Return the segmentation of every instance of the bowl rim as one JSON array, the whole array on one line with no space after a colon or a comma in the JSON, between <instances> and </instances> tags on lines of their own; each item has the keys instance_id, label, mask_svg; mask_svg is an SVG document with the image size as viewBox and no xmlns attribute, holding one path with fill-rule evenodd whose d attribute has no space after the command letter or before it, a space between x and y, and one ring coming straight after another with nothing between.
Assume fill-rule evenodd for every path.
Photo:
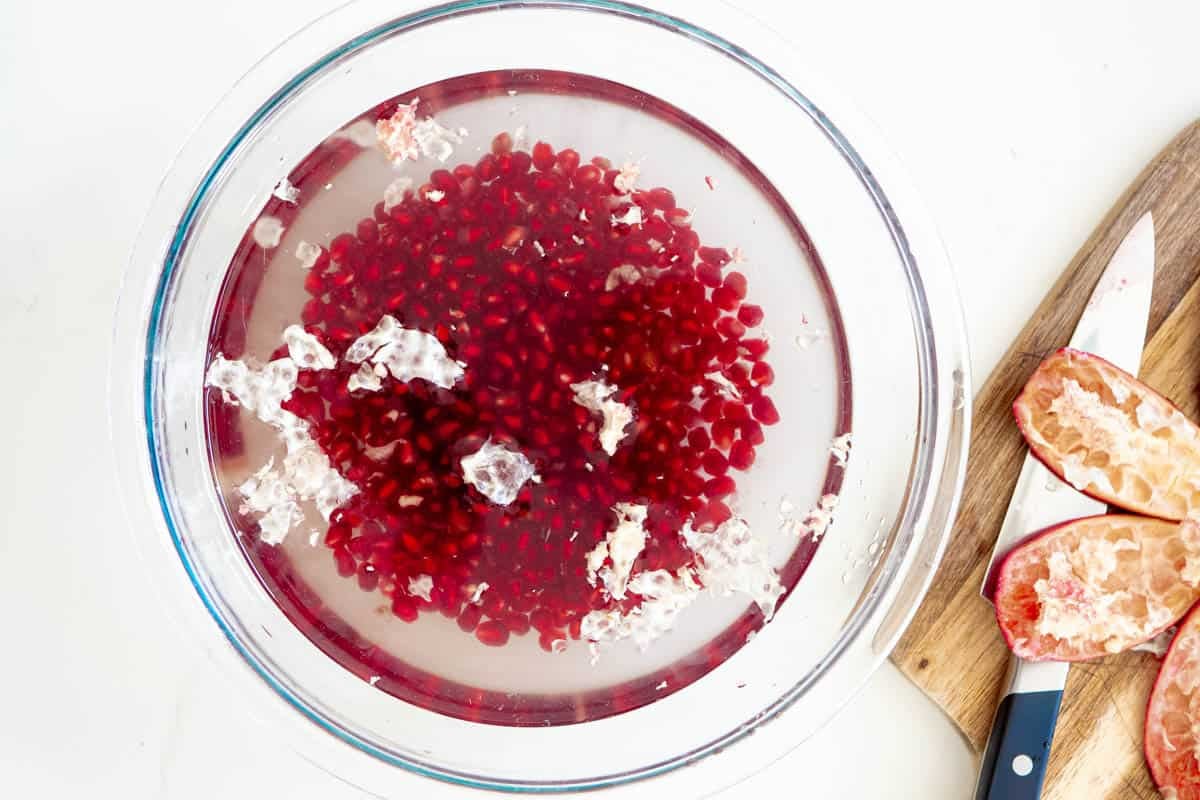
<instances>
[{"instance_id":1,"label":"bowl rim","mask_svg":"<svg viewBox=\"0 0 1200 800\"><path fill-rule=\"evenodd\" d=\"M948 539L965 472L970 383L960 305L949 264L935 232L919 267L908 232L914 227L898 219L896 192L885 192L879 180L881 156L869 164L824 109L763 60L707 28L664 10L667 6L689 10L720 5L713 0L685 5L679 0L654 0L647 6L607 0L458 0L405 13L348 38L333 23L349 10L368 8L374 0L357 0L315 20L285 40L247 72L200 124L164 179L144 223L119 296L109 387L111 430L132 531L143 521L167 532L174 561L187 575L193 603L198 596L209 628L213 620L242 663L279 698L326 733L375 758L417 774L471 787L527 792L570 791L626 784L670 772L740 741L797 701L866 631L881 609L885 617L898 609L881 607L885 600L895 603L903 588L908 604L887 626L875 625L874 659L861 684L890 651L925 594ZM908 278L914 307L926 314L926 278L934 277L953 307L940 307L942 331L928 319L914 319L921 376L916 450L908 495L897 528L897 558L887 561L828 653L806 675L754 718L753 724L741 726L697 750L633 772L567 784L535 784L485 780L422 764L386 752L321 716L285 686L247 650L202 586L172 516L168 487L159 458L155 420L158 397L156 342L170 298L168 291L193 225L231 157L261 122L309 80L340 59L383 38L420 26L482 10L556 8L607 12L681 33L749 68L804 110L856 173L888 229ZM234 104L235 95L258 92L250 80L268 64L312 59L305 37L327 41L332 36L343 40L275 89L228 137L219 111ZM130 435L145 437L145 447L135 459L121 449ZM199 182L184 174L184 158L207 165ZM903 205L931 229L918 200L909 195ZM140 385L139 402L129 404L126 392L131 376ZM954 375L940 375L939 343ZM225 142L214 159L208 146L214 134ZM896 585L912 579L911 568L917 562L924 570L909 587Z\"/></svg>"}]
</instances>

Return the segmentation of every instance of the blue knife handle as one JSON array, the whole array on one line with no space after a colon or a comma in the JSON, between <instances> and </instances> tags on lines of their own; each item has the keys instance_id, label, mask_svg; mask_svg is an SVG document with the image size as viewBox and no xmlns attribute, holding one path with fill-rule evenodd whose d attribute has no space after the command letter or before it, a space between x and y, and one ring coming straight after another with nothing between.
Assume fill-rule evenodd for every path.
<instances>
[{"instance_id":1,"label":"blue knife handle","mask_svg":"<svg viewBox=\"0 0 1200 800\"><path fill-rule=\"evenodd\" d=\"M1040 797L1062 695L1061 689L1034 692L1006 694L1000 704L995 717L981 765L975 800L1036 800Z\"/></svg>"}]
</instances>

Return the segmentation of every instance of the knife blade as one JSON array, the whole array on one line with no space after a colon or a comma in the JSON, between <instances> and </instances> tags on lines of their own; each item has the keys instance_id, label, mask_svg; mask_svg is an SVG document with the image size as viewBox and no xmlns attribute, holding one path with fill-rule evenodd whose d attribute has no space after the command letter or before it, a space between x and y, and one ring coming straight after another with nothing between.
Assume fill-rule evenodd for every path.
<instances>
[{"instance_id":1,"label":"knife blade","mask_svg":"<svg viewBox=\"0 0 1200 800\"><path fill-rule=\"evenodd\" d=\"M1004 690L984 754L975 796L976 800L1036 800L1040 795L1056 720L1070 665L1058 662L1028 662L1012 656ZM1154 223L1149 211L1136 222L1121 242L1095 287L1071 339L1070 347L1099 355L1132 375L1138 372L1146 335L1154 273ZM1055 523L1106 512L1106 505L1079 492L1062 481L1031 454L1027 453L995 544L980 593L991 602L998 563L1019 541Z\"/></svg>"}]
</instances>

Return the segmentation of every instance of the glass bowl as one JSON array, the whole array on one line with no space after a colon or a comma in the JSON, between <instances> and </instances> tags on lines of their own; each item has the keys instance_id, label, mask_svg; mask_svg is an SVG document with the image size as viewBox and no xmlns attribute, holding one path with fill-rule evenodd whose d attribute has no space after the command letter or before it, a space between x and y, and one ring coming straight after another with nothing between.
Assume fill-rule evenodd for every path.
<instances>
[{"instance_id":1,"label":"glass bowl","mask_svg":"<svg viewBox=\"0 0 1200 800\"><path fill-rule=\"evenodd\" d=\"M411 3L359 0L296 33L255 67L206 119L165 180L138 241L117 314L110 392L114 442L132 528L151 572L190 638L203 643L250 706L269 716L278 737L349 782L384 796L405 794L396 767L453 783L500 790L550 792L609 787L618 793L696 796L729 784L783 755L825 724L886 657L922 598L942 553L961 487L969 426L967 361L957 297L948 262L923 209L868 125L770 32L719 2L460 2L422 9ZM569 723L525 718L520 727L487 724L409 701L345 658L337 641L312 638L288 619L231 525L207 439L203 383L215 313L226 294L229 264L257 220L280 203L271 193L316 147L355 139L349 123L388 99L482 73L497 89L480 101L445 102L438 121L487 133L477 142L465 137L469 161L515 116L551 141L643 161L643 175L684 195L705 240L745 247L751 295L766 309L777 381L772 394L783 416L739 493L744 517L770 541L772 559L794 585L771 622L747 637L744 609L707 606L693 616L717 632L738 631L729 658L668 685L664 692ZM305 212L327 235L352 226L362 207L343 219L333 198L383 189L346 180L340 171L303 207L266 263L292 258ZM784 504L805 509L827 492L841 495L833 523L820 542L787 540ZM569 655L553 676L524 671L523 693L542 685L584 697L588 659ZM652 648L644 658L626 654L601 668L608 684L673 674ZM261 337L295 319L295 309L260 313L246 330L247 349L264 359L277 342ZM405 628L375 629L343 607L339 623L380 646L404 647ZM457 681L487 683L469 648L456 657ZM853 452L844 469L829 453L831 439L852 430ZM579 86L624 86L624 101L607 103ZM289 557L302 562L306 543L288 541ZM588 76L562 92L561 75Z\"/></svg>"}]
</instances>

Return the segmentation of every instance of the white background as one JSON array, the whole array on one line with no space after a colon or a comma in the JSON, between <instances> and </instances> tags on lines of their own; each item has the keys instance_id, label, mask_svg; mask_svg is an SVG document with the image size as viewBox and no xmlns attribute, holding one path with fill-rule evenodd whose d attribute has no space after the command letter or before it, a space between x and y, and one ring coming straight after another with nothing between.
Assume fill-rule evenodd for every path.
<instances>
[{"instance_id":1,"label":"white background","mask_svg":"<svg viewBox=\"0 0 1200 800\"><path fill-rule=\"evenodd\" d=\"M364 796L277 745L226 696L204 660L168 631L122 525L106 438L104 394L112 309L126 258L159 179L189 132L232 82L284 35L333 6L330 0L83 1L5 0L0 5L0 293L0 593L5 637L0 669L0 794L10 797L231 798L274 797L350 800ZM1173 133L1200 113L1200 3L1012 0L987 6L957 1L736 2L789 37L873 118L904 162L939 224L961 283L977 383L981 382L1051 282L1117 195ZM762 774L723 794L722 798L964 798L973 786L974 760L949 723L889 665L823 734ZM414 798L427 786L412 778Z\"/></svg>"}]
</instances>

